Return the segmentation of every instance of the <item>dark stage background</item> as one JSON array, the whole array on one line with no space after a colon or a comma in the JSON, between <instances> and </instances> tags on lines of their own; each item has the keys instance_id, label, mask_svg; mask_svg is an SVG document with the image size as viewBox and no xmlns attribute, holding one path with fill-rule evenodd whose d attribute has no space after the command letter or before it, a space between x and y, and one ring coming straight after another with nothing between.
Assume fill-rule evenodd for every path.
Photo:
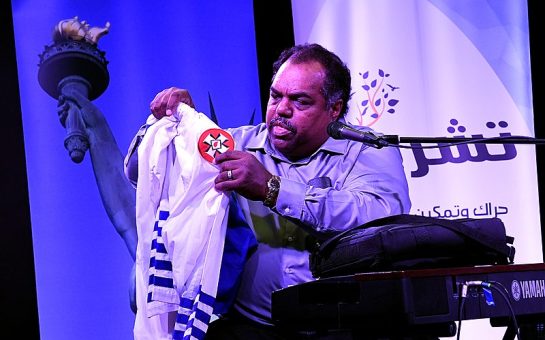
<instances>
[{"instance_id":1,"label":"dark stage background","mask_svg":"<svg viewBox=\"0 0 545 340\"><path fill-rule=\"evenodd\" d=\"M2 107L2 131L0 138L2 149L2 182L0 189L2 200L0 216L2 231L0 270L2 277L0 319L2 334L17 334L26 339L38 339L40 335L39 318L42 322L55 319L54 315L38 315L35 266L30 213L27 167L19 91L25 84L19 84L16 54L16 48L12 11L29 3L24 1L1 1L0 6L0 65L2 77L0 96ZM260 78L247 82L243 89L253 87L255 92L244 94L249 98L257 98L255 102L247 100L238 108L241 112L236 119L230 120L228 124L239 125L247 122L254 109L259 118L264 110L271 76L271 65L281 49L293 44L293 33L291 27L291 1L255 1L237 8L254 18L251 26L246 22L240 30L254 30L245 36L245 45L240 45L232 36L225 38L237 46L230 46L217 41L210 42L209 54L218 55L218 64L222 60L229 60L227 53L244 48L252 49L250 56L254 53L256 60L249 63L249 73L256 71ZM545 59L537 41L538 27L543 10L538 11L537 1L529 0L528 5L529 11L533 90L536 138L545 138L543 87L544 75L542 63ZM228 92L227 96L237 96L234 88L242 86L236 82L226 81L214 87L211 95L219 115L220 122L229 120L225 115L221 116L222 109L226 111L228 99L222 98L221 92ZM543 147L537 147L540 201L544 203L545 163L545 151ZM57 8L55 14L46 14L48 9L37 8L37 12L44 11L43 16L52 16L51 26L59 20L86 14L82 12L68 14ZM208 110L208 96L211 86L203 80L204 89L194 95L197 105ZM146 95L139 95L134 105L145 108L154 93L162 89L150 87L144 91ZM55 322L65 325L68 332L79 324L73 320L92 316L81 313ZM58 129L62 130L55 117L55 103L50 97L43 107L44 115L51 115L51 124L58 124ZM123 244L119 241L114 245L125 258L120 264L128 266L130 262ZM103 25L103 21L112 19L103 13L94 13L93 25ZM227 20L228 13L219 11L211 13L217 17L201 17L210 20ZM114 44L112 35L120 24L112 21L112 33L103 38L105 44ZM131 118L130 123L135 130L146 114L144 110L138 118ZM177 48L185 42L181 39L172 44L165 53L176 53ZM111 227L101 225L102 233L111 234L111 239L119 238ZM47 284L57 285L59 290L65 289L63 280ZM107 314L114 313L106 303L101 313ZM120 275L128 277L129 267L120 269ZM131 86L129 82L126 89L126 99L131 97ZM131 25L131 10L125 11L128 18L125 24ZM28 21L29 29L40 29L34 22ZM184 84L171 84L166 81L159 85L165 87ZM545 207L541 203L541 218L545 217ZM85 330L91 339L96 330ZM113 79L108 91L116 91ZM237 34L236 28L230 27L229 33ZM151 59L146 62L158 64L160 60ZM55 141L62 149L62 137ZM126 309L122 313L128 313L128 296L126 296ZM74 169L73 165L66 161L64 166ZM115 57L108 48L107 57ZM53 156L43 154L43 161ZM123 135L123 143L127 143L128 136ZM85 291L85 295L92 296L93 291ZM191 88L196 88L201 84L195 82ZM236 26L234 22L225 21L229 25ZM160 45L151 47L168 49ZM44 39L42 47L50 40ZM213 26L209 30L221 28ZM91 178L91 174L81 175ZM151 10L150 15L158 14ZM542 227L542 240L545 235ZM106 325L94 325L99 328ZM130 54L123 57L130 59ZM65 314L58 310L59 315ZM183 60L188 63L192 60Z\"/></svg>"}]
</instances>

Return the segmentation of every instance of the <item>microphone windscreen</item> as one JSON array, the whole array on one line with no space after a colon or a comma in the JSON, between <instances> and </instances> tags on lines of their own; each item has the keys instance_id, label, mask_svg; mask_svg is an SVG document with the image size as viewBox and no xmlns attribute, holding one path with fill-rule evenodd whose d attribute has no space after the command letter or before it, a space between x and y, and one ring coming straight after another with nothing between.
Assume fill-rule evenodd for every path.
<instances>
[{"instance_id":1,"label":"microphone windscreen","mask_svg":"<svg viewBox=\"0 0 545 340\"><path fill-rule=\"evenodd\" d=\"M329 123L327 127L327 129L328 135L335 139L342 139L341 130L346 126L342 123L337 121L332 121L334 122Z\"/></svg>"}]
</instances>

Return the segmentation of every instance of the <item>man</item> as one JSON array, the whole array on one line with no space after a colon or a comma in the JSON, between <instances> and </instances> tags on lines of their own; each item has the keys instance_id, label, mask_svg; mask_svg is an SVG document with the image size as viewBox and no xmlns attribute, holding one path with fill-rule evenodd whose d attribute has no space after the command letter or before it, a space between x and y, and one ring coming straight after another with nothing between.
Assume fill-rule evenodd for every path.
<instances>
[{"instance_id":1,"label":"man","mask_svg":"<svg viewBox=\"0 0 545 340\"><path fill-rule=\"evenodd\" d=\"M237 298L230 314L212 323L207 334L207 339L278 339L284 336L271 325L271 293L280 288L313 280L309 267L309 250L317 242L344 230L384 216L410 212L410 201L400 153L394 148L377 149L352 141L331 139L327 132L328 123L344 118L350 96L350 73L345 64L334 54L317 44L304 44L285 50L274 64L274 72L266 114L266 122L258 125L227 129L235 139L236 149L216 156L215 161L220 171L215 181L217 191L233 191L259 243L257 249L247 260ZM170 87L156 96L150 107L155 117L160 118L174 113L180 102L193 105L187 91Z\"/></svg>"}]
</instances>

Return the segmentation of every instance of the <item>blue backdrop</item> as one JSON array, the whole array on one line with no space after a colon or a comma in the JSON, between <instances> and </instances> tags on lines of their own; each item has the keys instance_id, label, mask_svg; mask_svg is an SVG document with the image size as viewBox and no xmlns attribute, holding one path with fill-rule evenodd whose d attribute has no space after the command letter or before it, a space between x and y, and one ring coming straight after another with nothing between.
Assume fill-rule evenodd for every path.
<instances>
[{"instance_id":1,"label":"blue backdrop","mask_svg":"<svg viewBox=\"0 0 545 340\"><path fill-rule=\"evenodd\" d=\"M128 283L132 261L121 239L114 230L102 206L88 154L81 164L72 163L63 145L65 131L57 119L56 100L48 96L40 87L37 80L39 55L52 40L52 28L61 20L77 16L95 26L103 26L108 20L111 24L110 32L99 41L98 47L104 51L109 62L110 82L106 92L94 102L105 114L121 150L125 152L133 135L149 114L149 103L157 92L167 87L176 86L189 89L198 110L209 114L208 93L211 95L220 126L229 127L248 123L254 110L257 123L261 116L252 7L252 1L163 1L156 4L123 0L112 3L105 1L12 0L28 177L41 339L131 339L134 316L129 308Z\"/></svg>"}]
</instances>

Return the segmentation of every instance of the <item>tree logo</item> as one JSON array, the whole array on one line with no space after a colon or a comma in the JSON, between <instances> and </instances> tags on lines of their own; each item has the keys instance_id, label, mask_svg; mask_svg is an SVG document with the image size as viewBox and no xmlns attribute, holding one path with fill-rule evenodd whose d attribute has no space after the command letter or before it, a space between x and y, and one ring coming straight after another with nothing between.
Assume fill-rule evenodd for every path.
<instances>
[{"instance_id":1,"label":"tree logo","mask_svg":"<svg viewBox=\"0 0 545 340\"><path fill-rule=\"evenodd\" d=\"M365 126L369 127L373 125L386 113L395 114L395 109L394 108L398 103L400 101L394 98L394 91L398 90L399 88L386 81L390 74L384 72L381 68L378 71L378 77L371 79L369 70L363 73L359 73L359 75L363 81L363 85L361 87L364 91L363 96L363 100L357 102L358 113L356 113L356 117L357 125Z\"/></svg>"}]
</instances>

